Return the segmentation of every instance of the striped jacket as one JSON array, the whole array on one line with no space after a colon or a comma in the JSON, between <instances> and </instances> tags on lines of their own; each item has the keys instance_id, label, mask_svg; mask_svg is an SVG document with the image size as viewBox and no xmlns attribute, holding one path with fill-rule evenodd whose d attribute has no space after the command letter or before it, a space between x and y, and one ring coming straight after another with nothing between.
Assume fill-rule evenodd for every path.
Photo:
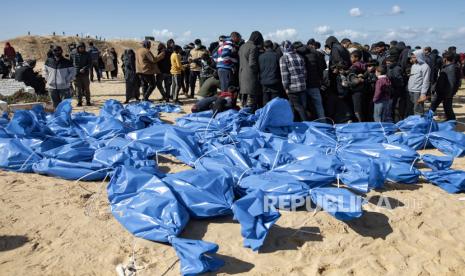
<instances>
[{"instance_id":1,"label":"striped jacket","mask_svg":"<svg viewBox=\"0 0 465 276\"><path fill-rule=\"evenodd\" d=\"M48 58L44 66L44 77L47 83L46 86L49 89L54 89L58 90L69 89L71 82L75 77L76 71L72 62L63 57L58 60L54 58Z\"/></svg>"},{"instance_id":2,"label":"striped jacket","mask_svg":"<svg viewBox=\"0 0 465 276\"><path fill-rule=\"evenodd\" d=\"M232 69L237 65L238 61L238 47L232 42L230 38L228 38L224 40L222 44L218 49L213 55L214 61L215 61L217 65L216 66L219 70L219 68L226 69Z\"/></svg>"}]
</instances>

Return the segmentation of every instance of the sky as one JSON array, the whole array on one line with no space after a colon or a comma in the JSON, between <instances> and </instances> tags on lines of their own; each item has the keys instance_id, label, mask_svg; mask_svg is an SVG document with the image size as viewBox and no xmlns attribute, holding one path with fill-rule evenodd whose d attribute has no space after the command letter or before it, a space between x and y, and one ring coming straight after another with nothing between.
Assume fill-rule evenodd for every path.
<instances>
[{"instance_id":1,"label":"sky","mask_svg":"<svg viewBox=\"0 0 465 276\"><path fill-rule=\"evenodd\" d=\"M348 0L313 1L309 0L231 0L227 1L199 0L158 1L150 0L80 0L76 1L54 0L17 0L8 2L8 12L4 12L0 21L0 41L26 34L30 31L32 35L49 35L53 32L60 34L73 35L80 34L105 37L107 39L141 39L145 36L155 36L156 40L164 41L173 37L178 44L184 44L200 37L205 43L216 40L220 34L228 34L232 31L239 31L246 40L253 30L261 31L265 38L279 42L286 39L306 41L311 37L323 42L330 35L334 35L340 40L346 37L358 42L370 44L382 40L386 42L393 40L404 41L413 46L429 46L442 50L451 45L457 46L459 51L465 51L465 1L461 0L399 0L395 1L387 0L370 1Z\"/></svg>"}]
</instances>

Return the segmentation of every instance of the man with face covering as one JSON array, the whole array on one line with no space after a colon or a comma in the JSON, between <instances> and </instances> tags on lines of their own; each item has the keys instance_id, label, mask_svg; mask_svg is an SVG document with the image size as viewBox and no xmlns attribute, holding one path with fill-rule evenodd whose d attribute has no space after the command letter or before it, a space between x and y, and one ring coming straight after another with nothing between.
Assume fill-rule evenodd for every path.
<instances>
[{"instance_id":1,"label":"man with face covering","mask_svg":"<svg viewBox=\"0 0 465 276\"><path fill-rule=\"evenodd\" d=\"M250 107L254 111L261 106L261 92L259 78L259 67L258 63L259 49L263 44L264 40L262 35L259 31L254 31L247 42L239 49L239 82L240 92L243 96L243 106Z\"/></svg>"},{"instance_id":2,"label":"man with face covering","mask_svg":"<svg viewBox=\"0 0 465 276\"><path fill-rule=\"evenodd\" d=\"M64 99L71 97L70 89L71 81L75 78L76 71L71 61L63 57L63 51L60 46L56 46L53 50L54 58L48 58L44 66L44 76L46 80L46 87L49 92L54 108L56 108L60 102Z\"/></svg>"}]
</instances>

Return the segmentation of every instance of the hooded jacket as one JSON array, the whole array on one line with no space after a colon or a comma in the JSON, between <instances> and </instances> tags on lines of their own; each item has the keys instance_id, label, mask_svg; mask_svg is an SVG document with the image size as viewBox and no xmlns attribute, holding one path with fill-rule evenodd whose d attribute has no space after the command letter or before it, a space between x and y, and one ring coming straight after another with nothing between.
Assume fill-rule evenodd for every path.
<instances>
[{"instance_id":1,"label":"hooded jacket","mask_svg":"<svg viewBox=\"0 0 465 276\"><path fill-rule=\"evenodd\" d=\"M11 46L10 42L6 42L5 45L4 50L4 54L7 58L11 60L15 59L16 55L15 49Z\"/></svg>"},{"instance_id":2,"label":"hooded jacket","mask_svg":"<svg viewBox=\"0 0 465 276\"><path fill-rule=\"evenodd\" d=\"M252 94L254 95L260 93L259 76L259 66L258 62L259 52L259 46L263 44L263 37L261 33L257 31L253 31L248 41L240 48L239 53L239 78L240 94Z\"/></svg>"},{"instance_id":3,"label":"hooded jacket","mask_svg":"<svg viewBox=\"0 0 465 276\"><path fill-rule=\"evenodd\" d=\"M47 60L44 66L44 77L46 80L46 86L48 89L59 90L64 90L70 88L71 81L75 78L76 72L73 63L69 60L63 57L59 58L58 60L55 57L47 59Z\"/></svg>"},{"instance_id":4,"label":"hooded jacket","mask_svg":"<svg viewBox=\"0 0 465 276\"><path fill-rule=\"evenodd\" d=\"M317 51L304 45L300 45L299 47L296 47L296 52L304 58L307 74L307 88L320 88L322 81L323 77L323 73L327 66L323 56Z\"/></svg>"},{"instance_id":5,"label":"hooded jacket","mask_svg":"<svg viewBox=\"0 0 465 276\"><path fill-rule=\"evenodd\" d=\"M92 59L89 53L85 51L81 54L78 50L79 47L84 47L85 50L85 44L81 43L80 43L77 48L73 50L70 56L70 59L74 66L76 70L77 74L81 74L80 71L82 69L84 70L83 75L85 74L89 74L89 69L91 68L92 64Z\"/></svg>"},{"instance_id":6,"label":"hooded jacket","mask_svg":"<svg viewBox=\"0 0 465 276\"><path fill-rule=\"evenodd\" d=\"M349 68L351 64L350 57L348 50L344 48L334 36L331 36L326 39L325 45L329 47L331 50L329 62L329 67L332 67L331 66L339 63L344 65L345 69Z\"/></svg>"},{"instance_id":7,"label":"hooded jacket","mask_svg":"<svg viewBox=\"0 0 465 276\"><path fill-rule=\"evenodd\" d=\"M408 91L415 93L421 93L421 95L425 95L429 89L430 85L430 69L428 65L425 61L423 50L417 50L412 53L416 56L417 61L418 62L412 65L408 83Z\"/></svg>"}]
</instances>

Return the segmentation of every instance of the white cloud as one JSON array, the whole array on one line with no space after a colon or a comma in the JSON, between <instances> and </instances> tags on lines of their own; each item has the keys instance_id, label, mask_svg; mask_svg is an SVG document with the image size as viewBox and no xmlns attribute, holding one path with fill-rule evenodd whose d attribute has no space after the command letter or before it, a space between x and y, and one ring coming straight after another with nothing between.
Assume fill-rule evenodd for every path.
<instances>
[{"instance_id":1,"label":"white cloud","mask_svg":"<svg viewBox=\"0 0 465 276\"><path fill-rule=\"evenodd\" d=\"M292 28L289 28L285 29L279 29L274 32L271 32L266 35L265 36L266 39L268 39L276 41L291 40L296 38L298 33L296 29Z\"/></svg>"},{"instance_id":2,"label":"white cloud","mask_svg":"<svg viewBox=\"0 0 465 276\"><path fill-rule=\"evenodd\" d=\"M358 17L362 16L362 10L361 12L360 8L351 8L349 12L350 16L354 17Z\"/></svg>"},{"instance_id":3,"label":"white cloud","mask_svg":"<svg viewBox=\"0 0 465 276\"><path fill-rule=\"evenodd\" d=\"M324 26L319 26L314 29L315 33L316 33L321 36L328 35L329 35L333 34L333 30L328 26L326 25L322 25Z\"/></svg>"},{"instance_id":4,"label":"white cloud","mask_svg":"<svg viewBox=\"0 0 465 276\"><path fill-rule=\"evenodd\" d=\"M169 29L165 29L159 30L155 29L152 31L153 35L157 41L165 42L169 39L174 39L177 44L190 42L193 40L192 35L192 31L189 30L184 32L179 35L177 33L167 30Z\"/></svg>"},{"instance_id":5,"label":"white cloud","mask_svg":"<svg viewBox=\"0 0 465 276\"><path fill-rule=\"evenodd\" d=\"M347 29L343 30L334 32L334 35L337 37L344 38L348 38L352 40L362 39L366 39L368 36L368 34L350 29Z\"/></svg>"},{"instance_id":6,"label":"white cloud","mask_svg":"<svg viewBox=\"0 0 465 276\"><path fill-rule=\"evenodd\" d=\"M391 10L391 14L394 15L398 15L403 13L404 12L399 5L394 5Z\"/></svg>"}]
</instances>

